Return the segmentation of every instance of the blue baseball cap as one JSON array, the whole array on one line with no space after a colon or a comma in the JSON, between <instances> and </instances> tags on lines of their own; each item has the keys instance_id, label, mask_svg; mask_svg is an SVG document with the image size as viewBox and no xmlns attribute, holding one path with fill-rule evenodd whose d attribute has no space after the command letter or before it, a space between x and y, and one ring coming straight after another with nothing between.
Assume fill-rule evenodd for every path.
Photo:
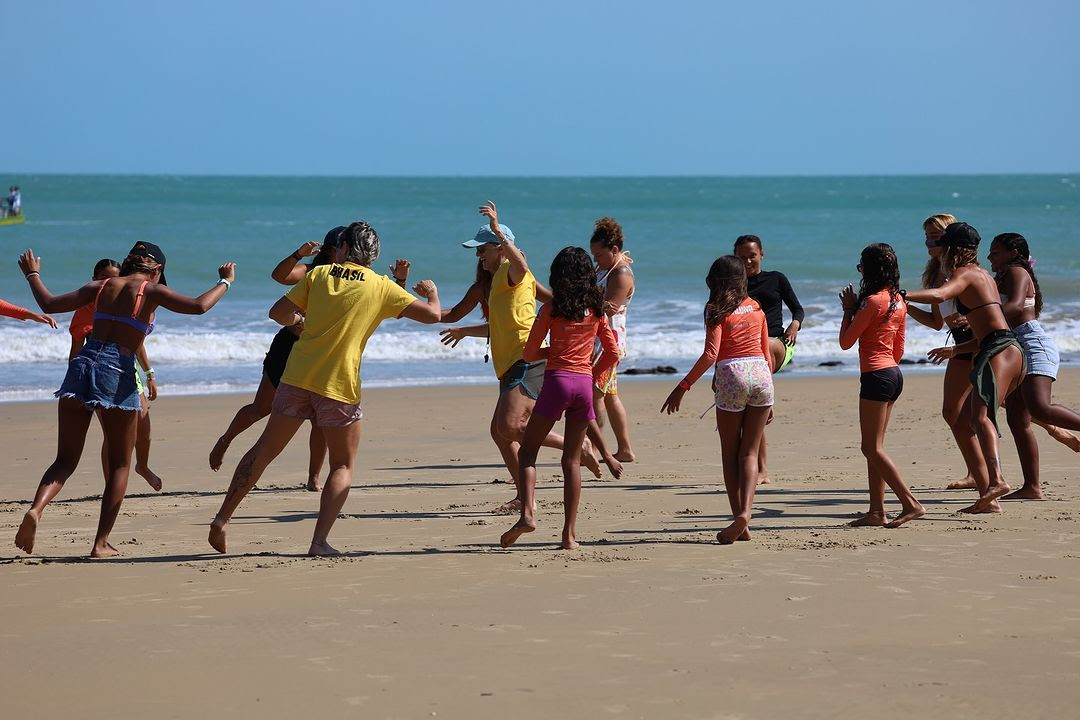
<instances>
[{"instance_id":1,"label":"blue baseball cap","mask_svg":"<svg viewBox=\"0 0 1080 720\"><path fill-rule=\"evenodd\" d=\"M476 234L473 240L467 241L462 243L463 247L470 248L474 248L479 247L485 244L501 244L498 238L488 225L483 225ZM507 225L500 224L499 227L508 240L515 241L514 235Z\"/></svg>"}]
</instances>

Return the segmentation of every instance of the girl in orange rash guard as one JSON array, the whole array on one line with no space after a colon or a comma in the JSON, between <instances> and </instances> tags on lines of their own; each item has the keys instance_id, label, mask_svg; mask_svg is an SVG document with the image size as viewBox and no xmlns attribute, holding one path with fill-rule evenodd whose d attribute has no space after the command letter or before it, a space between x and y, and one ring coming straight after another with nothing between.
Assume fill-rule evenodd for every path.
<instances>
[{"instance_id":1,"label":"girl in orange rash guard","mask_svg":"<svg viewBox=\"0 0 1080 720\"><path fill-rule=\"evenodd\" d=\"M758 455L766 424L771 420L774 397L767 320L760 307L747 293L747 278L743 260L730 254L714 261L705 280L711 294L705 308L706 339L704 351L690 372L672 391L660 409L670 414L679 410L683 396L711 365L715 364L714 385L717 428L721 442L724 481L734 521L716 536L721 544L750 539L749 524L758 476Z\"/></svg>"},{"instance_id":2,"label":"girl in orange rash guard","mask_svg":"<svg viewBox=\"0 0 1080 720\"><path fill-rule=\"evenodd\" d=\"M614 367L619 357L618 346L604 310L604 294L597 284L594 265L584 249L571 246L560 251L552 262L550 280L553 296L542 308L531 329L523 351L523 360L528 363L547 361L542 385L518 451L520 487L522 498L520 519L500 539L501 547L508 547L522 535L536 529L535 508L536 458L541 445L556 422L566 413L562 463L564 478L564 521L561 549L576 549L576 519L580 496L580 449L591 424L593 443L616 479L621 476L622 466L607 450L595 421L593 390L595 379ZM599 340L603 349L594 366L592 356L595 339ZM540 347L550 332L550 347Z\"/></svg>"},{"instance_id":3,"label":"girl in orange rash guard","mask_svg":"<svg viewBox=\"0 0 1080 720\"><path fill-rule=\"evenodd\" d=\"M893 406L903 390L903 377L898 366L904 350L906 305L899 289L899 274L897 258L891 246L879 243L864 247L857 269L862 275L859 294L849 284L840 295L844 313L839 336L840 348L849 349L858 341L861 373L860 403L859 408L862 452L867 462L870 504L868 513L850 524L854 526L882 526L894 528L922 516L924 509L901 478L899 471L884 449L883 442ZM884 494L886 483L902 503L901 514L890 522L885 515Z\"/></svg>"}]
</instances>

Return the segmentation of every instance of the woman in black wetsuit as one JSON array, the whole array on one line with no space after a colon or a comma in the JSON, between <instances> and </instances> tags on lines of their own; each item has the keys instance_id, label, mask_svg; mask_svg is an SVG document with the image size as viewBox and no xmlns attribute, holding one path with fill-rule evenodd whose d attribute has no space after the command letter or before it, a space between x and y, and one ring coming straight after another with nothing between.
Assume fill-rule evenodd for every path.
<instances>
[{"instance_id":1,"label":"woman in black wetsuit","mask_svg":"<svg viewBox=\"0 0 1080 720\"><path fill-rule=\"evenodd\" d=\"M775 373L784 369L791 361L798 334L804 317L804 311L785 275L778 271L765 271L760 268L764 253L761 239L755 235L741 235L734 242L734 254L742 260L746 269L748 295L758 304L765 315L768 329L771 358L770 364ZM766 440L763 435L759 448L758 483L763 484L768 483ZM787 306L792 318L790 324L784 328L782 305Z\"/></svg>"}]
</instances>

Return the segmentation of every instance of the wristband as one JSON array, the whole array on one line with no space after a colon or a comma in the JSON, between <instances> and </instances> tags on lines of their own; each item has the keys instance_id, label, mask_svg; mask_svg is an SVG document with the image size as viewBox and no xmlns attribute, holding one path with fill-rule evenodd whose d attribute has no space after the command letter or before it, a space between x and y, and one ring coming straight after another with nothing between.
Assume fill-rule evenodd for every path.
<instances>
[{"instance_id":1,"label":"wristband","mask_svg":"<svg viewBox=\"0 0 1080 720\"><path fill-rule=\"evenodd\" d=\"M225 286L228 291L231 287L231 282L228 280L224 278L220 278L218 282L215 284L219 285L224 284Z\"/></svg>"},{"instance_id":2,"label":"wristband","mask_svg":"<svg viewBox=\"0 0 1080 720\"><path fill-rule=\"evenodd\" d=\"M404 278L400 278L395 275L394 278L395 282L400 285L404 286L407 281L407 277Z\"/></svg>"},{"instance_id":3,"label":"wristband","mask_svg":"<svg viewBox=\"0 0 1080 720\"><path fill-rule=\"evenodd\" d=\"M691 389L691 385L684 379L678 383L678 387L685 391L689 391Z\"/></svg>"},{"instance_id":4,"label":"wristband","mask_svg":"<svg viewBox=\"0 0 1080 720\"><path fill-rule=\"evenodd\" d=\"M898 295L903 299L906 301L906 297L907 293L906 289L902 288L898 290Z\"/></svg>"},{"instance_id":5,"label":"wristband","mask_svg":"<svg viewBox=\"0 0 1080 720\"><path fill-rule=\"evenodd\" d=\"M297 262L301 262L303 258L303 257L298 254L298 253L294 251L291 255Z\"/></svg>"},{"instance_id":6,"label":"wristband","mask_svg":"<svg viewBox=\"0 0 1080 720\"><path fill-rule=\"evenodd\" d=\"M40 276L40 272L38 271L33 271L28 273L27 273L23 276L28 280L28 282L31 277L36 276Z\"/></svg>"},{"instance_id":7,"label":"wristband","mask_svg":"<svg viewBox=\"0 0 1080 720\"><path fill-rule=\"evenodd\" d=\"M155 371L153 367L152 367L145 370L144 373L147 377L154 375Z\"/></svg>"}]
</instances>

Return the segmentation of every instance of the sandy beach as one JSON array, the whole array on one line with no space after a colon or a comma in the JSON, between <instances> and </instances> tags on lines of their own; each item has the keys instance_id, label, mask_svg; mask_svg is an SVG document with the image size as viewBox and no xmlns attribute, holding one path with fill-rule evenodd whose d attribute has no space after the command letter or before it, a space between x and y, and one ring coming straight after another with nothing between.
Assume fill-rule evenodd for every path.
<instances>
[{"instance_id":1,"label":"sandy beach","mask_svg":"<svg viewBox=\"0 0 1080 720\"><path fill-rule=\"evenodd\" d=\"M110 561L86 561L98 513L100 430L92 428L81 467L43 518L34 555L27 558L12 545L15 529L55 448L55 403L0 404L0 426L8 440L0 483L0 589L4 610L0 642L5 718L343 717L386 718L568 717L701 718L838 717L1068 717L1080 696L1080 458L1039 431L1045 501L1006 502L1003 515L960 516L973 491L945 491L945 482L962 474L960 457L939 414L941 375L912 373L894 415L886 446L929 514L898 530L844 527L867 503L865 466L858 447L857 378L778 378L776 418L768 433L772 484L759 489L750 543L719 547L714 534L729 521L713 420L697 418L711 400L704 381L690 393L679 417L660 416L658 409L674 381L621 383L639 458L619 480L588 481L583 491L578 552L555 551L562 518L560 470L555 452L541 452L539 469L540 529L504 552L497 538L513 521L490 511L513 494L486 429L497 390L490 386L367 390L359 476L332 537L345 558L306 559L319 498L303 490L307 448L304 430L242 505L230 529L230 554L218 556L206 543L206 531L237 460L256 438L256 428L238 438L218 475L207 469L207 452L245 396L163 397L153 404L153 467L166 481L159 495L134 475L112 539L126 556ZM1055 387L1056 401L1080 406L1080 370L1066 370ZM1002 450L1007 479L1018 488L1021 472L1007 431Z\"/></svg>"}]
</instances>

